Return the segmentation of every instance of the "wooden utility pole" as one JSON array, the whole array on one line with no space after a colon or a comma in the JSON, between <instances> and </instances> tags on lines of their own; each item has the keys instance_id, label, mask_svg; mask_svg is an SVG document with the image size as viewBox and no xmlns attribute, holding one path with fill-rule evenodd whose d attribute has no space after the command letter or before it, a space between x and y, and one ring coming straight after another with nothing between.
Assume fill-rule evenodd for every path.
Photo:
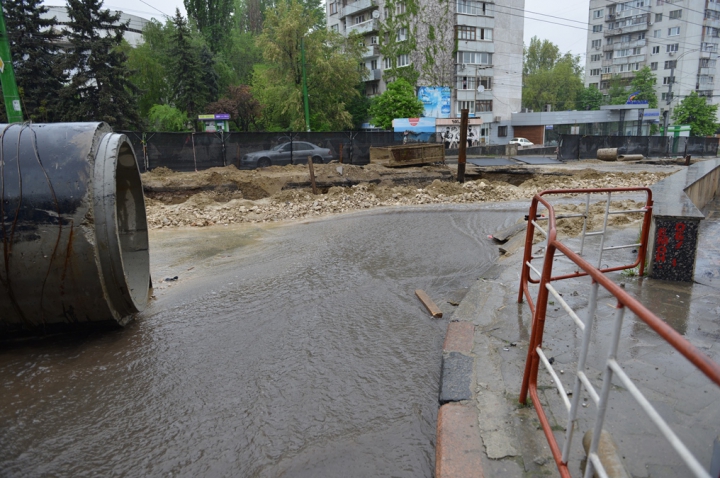
<instances>
[{"instance_id":1,"label":"wooden utility pole","mask_svg":"<svg viewBox=\"0 0 720 478\"><path fill-rule=\"evenodd\" d=\"M318 190L316 184L314 169L313 160L312 162L312 157L308 156L308 164L313 194L316 195L318 194Z\"/></svg>"},{"instance_id":2,"label":"wooden utility pole","mask_svg":"<svg viewBox=\"0 0 720 478\"><path fill-rule=\"evenodd\" d=\"M458 156L458 166L457 181L463 183L465 179L466 157L467 140L468 118L469 109L462 109L461 112L460 135L460 140Z\"/></svg>"}]
</instances>

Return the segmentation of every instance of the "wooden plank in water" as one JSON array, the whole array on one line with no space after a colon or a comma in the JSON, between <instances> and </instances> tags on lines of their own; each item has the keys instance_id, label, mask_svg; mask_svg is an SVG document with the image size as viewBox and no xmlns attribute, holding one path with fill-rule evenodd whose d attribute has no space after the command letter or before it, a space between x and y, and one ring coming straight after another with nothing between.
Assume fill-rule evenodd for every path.
<instances>
[{"instance_id":1,"label":"wooden plank in water","mask_svg":"<svg viewBox=\"0 0 720 478\"><path fill-rule=\"evenodd\" d=\"M442 313L438 307L426 293L422 290L419 289L415 291L416 295L426 307L433 317L438 318L442 318Z\"/></svg>"}]
</instances>

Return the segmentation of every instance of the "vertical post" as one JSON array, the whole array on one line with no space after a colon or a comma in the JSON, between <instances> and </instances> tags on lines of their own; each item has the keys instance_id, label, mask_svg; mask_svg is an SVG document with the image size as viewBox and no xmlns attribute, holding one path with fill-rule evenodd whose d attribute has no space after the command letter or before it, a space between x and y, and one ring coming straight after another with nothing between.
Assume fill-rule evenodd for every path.
<instances>
[{"instance_id":1,"label":"vertical post","mask_svg":"<svg viewBox=\"0 0 720 478\"><path fill-rule=\"evenodd\" d=\"M667 131L670 113L670 106L672 99L672 86L674 82L674 77L675 63L671 63L670 80L668 86L668 91L666 97L666 110L664 114L663 136L667 138ZM674 61L677 62L677 60Z\"/></svg>"},{"instance_id":2,"label":"vertical post","mask_svg":"<svg viewBox=\"0 0 720 478\"><path fill-rule=\"evenodd\" d=\"M9 42L2 7L2 2L0 2L0 81L2 85L2 90L9 124L23 122L23 117L20 97L18 91L13 68Z\"/></svg>"},{"instance_id":3,"label":"vertical post","mask_svg":"<svg viewBox=\"0 0 720 478\"><path fill-rule=\"evenodd\" d=\"M303 96L306 131L309 132L311 131L310 127L309 112L309 104L307 86L307 81L305 61L304 36L301 40L301 61L302 83Z\"/></svg>"},{"instance_id":4,"label":"vertical post","mask_svg":"<svg viewBox=\"0 0 720 478\"><path fill-rule=\"evenodd\" d=\"M457 181L463 183L465 179L466 157L467 140L468 118L469 109L462 109L461 112L460 135L460 140L458 158L458 168Z\"/></svg>"},{"instance_id":5,"label":"vertical post","mask_svg":"<svg viewBox=\"0 0 720 478\"><path fill-rule=\"evenodd\" d=\"M308 156L308 165L313 194L317 196L318 192L315 179L314 166L311 156Z\"/></svg>"},{"instance_id":6,"label":"vertical post","mask_svg":"<svg viewBox=\"0 0 720 478\"><path fill-rule=\"evenodd\" d=\"M339 148L339 163L342 164L343 162L343 143L340 143Z\"/></svg>"}]
</instances>

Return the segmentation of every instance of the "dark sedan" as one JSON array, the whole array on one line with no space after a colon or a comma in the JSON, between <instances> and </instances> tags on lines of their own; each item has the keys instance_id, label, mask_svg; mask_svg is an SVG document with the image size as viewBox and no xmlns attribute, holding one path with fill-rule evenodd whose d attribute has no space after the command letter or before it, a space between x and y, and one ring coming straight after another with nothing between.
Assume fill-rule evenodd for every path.
<instances>
[{"instance_id":1,"label":"dark sedan","mask_svg":"<svg viewBox=\"0 0 720 478\"><path fill-rule=\"evenodd\" d=\"M313 163L329 163L333 158L329 149L325 148L321 148L311 143L297 141L292 143L288 142L279 144L270 150L258 151L246 154L241 158L240 165L240 169L250 169L266 167L273 165L302 164L306 164L309 156Z\"/></svg>"}]
</instances>

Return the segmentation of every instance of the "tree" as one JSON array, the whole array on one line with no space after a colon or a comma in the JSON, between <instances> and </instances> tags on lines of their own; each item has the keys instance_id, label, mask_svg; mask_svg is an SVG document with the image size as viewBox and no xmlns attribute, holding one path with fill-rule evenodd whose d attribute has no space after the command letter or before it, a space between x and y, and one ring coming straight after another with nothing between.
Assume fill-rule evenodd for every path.
<instances>
[{"instance_id":1,"label":"tree","mask_svg":"<svg viewBox=\"0 0 720 478\"><path fill-rule=\"evenodd\" d=\"M708 104L705 97L700 97L696 91L692 91L690 95L686 96L678 106L673 111L672 117L674 124L689 124L691 127L691 136L709 136L714 134L717 130L719 126L717 120L718 105Z\"/></svg>"},{"instance_id":2,"label":"tree","mask_svg":"<svg viewBox=\"0 0 720 478\"><path fill-rule=\"evenodd\" d=\"M435 0L421 4L417 22L417 47L412 56L414 65L418 65L419 75L419 80L429 86L445 86L449 87L453 85L456 73L456 45L454 19L455 2L450 0Z\"/></svg>"},{"instance_id":3,"label":"tree","mask_svg":"<svg viewBox=\"0 0 720 478\"><path fill-rule=\"evenodd\" d=\"M630 83L630 93L635 93L635 100L647 100L649 108L657 108L658 104L657 96L655 90L655 85L657 80L656 76L648 66L645 66L635 74Z\"/></svg>"},{"instance_id":4,"label":"tree","mask_svg":"<svg viewBox=\"0 0 720 478\"><path fill-rule=\"evenodd\" d=\"M384 129L392 129L392 120L398 118L419 117L424 111L423 103L416 96L413 86L404 79L399 79L387 85L387 90L374 100L369 110L373 124Z\"/></svg>"},{"instance_id":5,"label":"tree","mask_svg":"<svg viewBox=\"0 0 720 478\"><path fill-rule=\"evenodd\" d=\"M356 130L361 129L363 123L365 123L370 117L369 110L372 103L371 99L365 95L366 88L364 83L357 84L358 95L349 101L347 106L347 110L350 114L352 118L352 128Z\"/></svg>"},{"instance_id":6,"label":"tree","mask_svg":"<svg viewBox=\"0 0 720 478\"><path fill-rule=\"evenodd\" d=\"M386 81L391 82L398 78L402 78L412 85L416 84L419 77L419 72L416 68L417 64L410 61L417 50L417 36L418 31L417 20L420 8L417 0L386 0L384 6L386 13L385 20L379 23L379 50L387 63L384 67L383 77Z\"/></svg>"},{"instance_id":7,"label":"tree","mask_svg":"<svg viewBox=\"0 0 720 478\"><path fill-rule=\"evenodd\" d=\"M175 30L169 50L170 63L169 72L174 106L187 113L189 117L194 119L202 107L208 103L207 99L208 91L203 79L204 75L198 49L193 45L190 30L185 20L176 8L176 14L173 20Z\"/></svg>"},{"instance_id":8,"label":"tree","mask_svg":"<svg viewBox=\"0 0 720 478\"><path fill-rule=\"evenodd\" d=\"M208 104L205 109L209 113L228 113L237 126L238 130L246 132L258 128L262 112L262 106L258 100L253 96L249 85L230 86L226 95L215 102Z\"/></svg>"},{"instance_id":9,"label":"tree","mask_svg":"<svg viewBox=\"0 0 720 478\"><path fill-rule=\"evenodd\" d=\"M602 104L603 96L596 86L589 86L582 89L578 94L576 104L576 110L599 110Z\"/></svg>"},{"instance_id":10,"label":"tree","mask_svg":"<svg viewBox=\"0 0 720 478\"><path fill-rule=\"evenodd\" d=\"M211 50L216 53L221 49L225 42L227 32L229 32L233 23L233 17L234 9L233 0L183 0L189 18L193 20L195 24L206 40Z\"/></svg>"},{"instance_id":11,"label":"tree","mask_svg":"<svg viewBox=\"0 0 720 478\"><path fill-rule=\"evenodd\" d=\"M126 67L126 57L121 46L123 42L123 34L128 28L127 24L119 24L120 12L112 14L108 9L102 10L102 0L67 0L67 10L69 19L63 32L69 44L68 52L62 63L64 71L71 77L70 82L61 92L62 112L62 119L66 121L104 121L117 129L127 129L139 126L141 122L136 101L137 88L130 80L130 73Z\"/></svg>"},{"instance_id":12,"label":"tree","mask_svg":"<svg viewBox=\"0 0 720 478\"><path fill-rule=\"evenodd\" d=\"M148 118L150 131L173 132L179 132L186 131L189 120L187 114L174 107L167 105L154 105L149 112Z\"/></svg>"},{"instance_id":13,"label":"tree","mask_svg":"<svg viewBox=\"0 0 720 478\"><path fill-rule=\"evenodd\" d=\"M556 111L576 109L576 98L583 88L581 76L583 69L581 65L579 56L574 56L568 53L562 56L555 54L557 49L552 43L545 41L541 43L536 39L526 51L525 63L523 69L526 73L523 77L523 105L534 110L541 110L549 103Z\"/></svg>"},{"instance_id":14,"label":"tree","mask_svg":"<svg viewBox=\"0 0 720 478\"><path fill-rule=\"evenodd\" d=\"M279 1L276 7L267 10L262 34L258 38L258 44L262 45L264 64L255 68L252 85L253 92L263 105L265 118L268 128L305 130L303 102L301 64L301 41L304 37L308 92L312 129L341 129L351 126L352 120L344 105L357 94L355 87L360 81L361 73L358 67L361 60L359 38L355 35L350 35L346 38L335 32L324 29L314 29L315 21L311 16L304 15L304 5L295 0Z\"/></svg>"},{"instance_id":15,"label":"tree","mask_svg":"<svg viewBox=\"0 0 720 478\"><path fill-rule=\"evenodd\" d=\"M608 104L613 105L626 104L628 96L627 89L627 82L621 79L619 75L613 75L609 83L608 98Z\"/></svg>"},{"instance_id":16,"label":"tree","mask_svg":"<svg viewBox=\"0 0 720 478\"><path fill-rule=\"evenodd\" d=\"M66 78L58 64L61 57L58 41L61 36L57 28L57 18L45 18L41 16L48 12L48 8L43 6L41 0L11 0L3 2L7 34L13 56L13 64L18 88L21 93L25 118L34 121L50 122L59 120L58 95Z\"/></svg>"},{"instance_id":17,"label":"tree","mask_svg":"<svg viewBox=\"0 0 720 478\"><path fill-rule=\"evenodd\" d=\"M548 40L540 40L537 36L533 36L528 47L524 48L524 54L523 75L525 76L534 74L543 71L547 71L552 69L557 61L561 58L559 47Z\"/></svg>"}]
</instances>

